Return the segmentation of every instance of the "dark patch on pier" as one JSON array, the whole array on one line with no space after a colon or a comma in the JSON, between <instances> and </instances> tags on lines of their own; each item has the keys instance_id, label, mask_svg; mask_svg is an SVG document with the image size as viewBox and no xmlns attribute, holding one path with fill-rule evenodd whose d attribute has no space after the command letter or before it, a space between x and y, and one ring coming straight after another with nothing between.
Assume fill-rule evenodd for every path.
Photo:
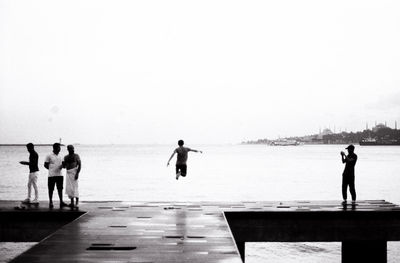
<instances>
[{"instance_id":1,"label":"dark patch on pier","mask_svg":"<svg viewBox=\"0 0 400 263\"><path fill-rule=\"evenodd\" d=\"M0 242L39 242L50 235L63 226L80 217L85 212L75 211L61 211L57 210L53 211L45 210L30 209L28 210L14 211L12 210L0 211Z\"/></svg>"}]
</instances>

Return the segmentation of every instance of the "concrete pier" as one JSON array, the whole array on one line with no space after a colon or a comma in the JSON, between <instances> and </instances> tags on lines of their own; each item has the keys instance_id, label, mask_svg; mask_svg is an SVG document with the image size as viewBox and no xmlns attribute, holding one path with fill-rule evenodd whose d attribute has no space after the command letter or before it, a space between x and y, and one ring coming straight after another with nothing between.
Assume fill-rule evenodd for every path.
<instances>
[{"instance_id":1,"label":"concrete pier","mask_svg":"<svg viewBox=\"0 0 400 263\"><path fill-rule=\"evenodd\" d=\"M153 262L244 262L245 242L331 241L342 242L342 262L366 262L363 258L373 259L373 262L386 262L386 242L400 240L400 207L383 200L358 201L356 206L343 207L339 201L248 202L82 202L79 212L75 211L54 209L50 211L44 202L37 208L33 207L25 210L13 210L17 202L9 201L0 201L0 241L10 241L14 237L14 241L37 241L32 239L41 239L40 243L18 257L13 262ZM19 240L18 236L28 228L33 229L32 233Z\"/></svg>"},{"instance_id":2,"label":"concrete pier","mask_svg":"<svg viewBox=\"0 0 400 263\"><path fill-rule=\"evenodd\" d=\"M279 206L282 210L252 212L244 211L230 211L224 212L242 258L244 262L245 242L342 242L342 262L387 262L386 242L400 240L400 211L398 207L390 203L375 201L369 202L361 202L354 206L345 207L338 211L338 207L331 204L304 203L296 207L294 203Z\"/></svg>"}]
</instances>

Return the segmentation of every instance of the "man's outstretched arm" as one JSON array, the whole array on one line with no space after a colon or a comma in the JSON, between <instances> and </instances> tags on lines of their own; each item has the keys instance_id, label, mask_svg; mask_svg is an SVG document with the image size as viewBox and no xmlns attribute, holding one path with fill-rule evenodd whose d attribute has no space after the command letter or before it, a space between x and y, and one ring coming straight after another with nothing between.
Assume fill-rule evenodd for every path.
<instances>
[{"instance_id":1,"label":"man's outstretched arm","mask_svg":"<svg viewBox=\"0 0 400 263\"><path fill-rule=\"evenodd\" d=\"M200 150L190 149L189 151L197 152L202 153L202 151Z\"/></svg>"},{"instance_id":2,"label":"man's outstretched arm","mask_svg":"<svg viewBox=\"0 0 400 263\"><path fill-rule=\"evenodd\" d=\"M167 163L167 166L169 166L171 160L174 156L176 152L175 149L174 151L169 159Z\"/></svg>"}]
</instances>

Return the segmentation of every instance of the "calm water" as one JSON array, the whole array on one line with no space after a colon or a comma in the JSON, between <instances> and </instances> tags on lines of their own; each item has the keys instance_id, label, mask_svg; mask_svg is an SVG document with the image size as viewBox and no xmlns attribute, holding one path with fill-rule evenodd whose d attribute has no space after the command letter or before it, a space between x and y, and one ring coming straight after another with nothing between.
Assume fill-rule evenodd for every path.
<instances>
[{"instance_id":1,"label":"calm water","mask_svg":"<svg viewBox=\"0 0 400 263\"><path fill-rule=\"evenodd\" d=\"M193 148L203 150L203 154L189 153L188 176L177 181L174 176L174 164L167 168L166 163L175 146L157 145L105 146L92 146L76 145L76 151L81 157L83 165L80 180L80 192L82 200L185 201L208 201L219 200L234 201L257 200L341 200L341 173L343 169L339 153L346 146L342 145L306 145L294 147L271 147L260 145L188 145ZM383 199L400 204L400 182L398 171L400 171L400 147L368 146L355 146L359 158L356 167L356 187L358 199ZM250 262L295 262L301 257L306 257L304 262L340 262L340 243L309 243L295 244L274 243L270 244L250 244L247 250ZM27 167L20 165L19 161L29 159L25 147L0 147L0 200L23 200L26 194ZM51 152L51 147L37 147L40 165L39 187L40 199L47 200L47 171L42 164L46 155ZM389 244L389 260L394 262L400 259L396 254L397 244ZM68 154L64 146L60 155ZM281 254L286 256L282 261Z\"/></svg>"}]
</instances>

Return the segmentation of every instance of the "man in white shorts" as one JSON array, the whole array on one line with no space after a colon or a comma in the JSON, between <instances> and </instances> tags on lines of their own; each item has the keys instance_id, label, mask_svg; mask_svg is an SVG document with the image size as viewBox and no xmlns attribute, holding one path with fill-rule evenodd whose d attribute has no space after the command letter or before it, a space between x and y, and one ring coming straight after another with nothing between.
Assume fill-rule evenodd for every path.
<instances>
[{"instance_id":1,"label":"man in white shorts","mask_svg":"<svg viewBox=\"0 0 400 263\"><path fill-rule=\"evenodd\" d=\"M37 153L34 149L34 145L32 143L28 143L26 146L29 153L29 161L21 161L20 164L29 166L29 172L28 185L27 183L28 189L28 193L27 197L23 202L23 203L32 204L38 204L38 192L37 181L39 168L38 167L38 159L39 157ZM34 189L35 197L31 202L31 190L32 186Z\"/></svg>"}]
</instances>

